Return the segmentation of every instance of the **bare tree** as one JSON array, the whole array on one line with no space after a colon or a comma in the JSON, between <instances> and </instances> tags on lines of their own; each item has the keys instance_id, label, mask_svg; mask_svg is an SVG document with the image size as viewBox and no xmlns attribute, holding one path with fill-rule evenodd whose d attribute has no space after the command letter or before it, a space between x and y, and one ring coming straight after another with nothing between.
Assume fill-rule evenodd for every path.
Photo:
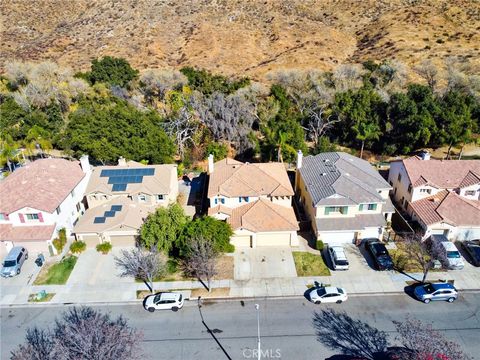
<instances>
[{"instance_id":1,"label":"bare tree","mask_svg":"<svg viewBox=\"0 0 480 360\"><path fill-rule=\"evenodd\" d=\"M155 99L161 100L166 96L167 91L180 89L189 82L187 79L179 70L158 69L153 70L149 70L143 73L140 78L140 82L146 98L149 103L153 105Z\"/></svg>"},{"instance_id":2,"label":"bare tree","mask_svg":"<svg viewBox=\"0 0 480 360\"><path fill-rule=\"evenodd\" d=\"M132 277L143 280L149 290L153 293L153 285L154 279L165 274L167 261L166 256L153 249L150 251L140 248L136 248L129 250L121 250L121 257L115 257L115 264L121 270L120 277Z\"/></svg>"},{"instance_id":3,"label":"bare tree","mask_svg":"<svg viewBox=\"0 0 480 360\"><path fill-rule=\"evenodd\" d=\"M136 359L140 358L140 349L139 344L142 334L128 325L126 320L121 316L112 320L108 314L103 314L89 307L78 308L74 307L63 313L60 319L56 319L53 329L41 330L36 327L27 331L26 342L12 352L12 360L51 359L110 360Z\"/></svg>"},{"instance_id":4,"label":"bare tree","mask_svg":"<svg viewBox=\"0 0 480 360\"><path fill-rule=\"evenodd\" d=\"M466 360L471 359L462 350L459 344L449 340L440 332L432 329L430 325L424 325L421 321L407 317L405 322L393 321L399 336L399 340L408 351L400 355L399 360Z\"/></svg>"},{"instance_id":5,"label":"bare tree","mask_svg":"<svg viewBox=\"0 0 480 360\"><path fill-rule=\"evenodd\" d=\"M199 237L192 238L188 246L187 254L183 265L185 272L186 272L195 276L200 280L205 277L207 281L207 286L209 293L211 290L211 281L214 275L216 275L216 261L219 255L219 253L215 250L213 242L203 237L197 236Z\"/></svg>"},{"instance_id":6,"label":"bare tree","mask_svg":"<svg viewBox=\"0 0 480 360\"><path fill-rule=\"evenodd\" d=\"M304 128L307 132L308 136L313 142L316 148L320 139L326 132L328 130L332 128L334 124L340 121L338 117L333 119L331 114L327 115L325 113L328 105L319 105L315 104L315 106L312 106L308 111L309 116L308 121L305 128Z\"/></svg>"},{"instance_id":7,"label":"bare tree","mask_svg":"<svg viewBox=\"0 0 480 360\"><path fill-rule=\"evenodd\" d=\"M363 85L362 76L364 72L360 65L356 64L343 64L336 68L333 74L333 79L335 87L338 92L343 92L349 90L354 90L359 88Z\"/></svg>"},{"instance_id":8,"label":"bare tree","mask_svg":"<svg viewBox=\"0 0 480 360\"><path fill-rule=\"evenodd\" d=\"M438 70L435 64L430 60L424 60L424 61L414 68L414 71L427 82L428 85L431 89L433 92L435 89L438 81L439 75Z\"/></svg>"},{"instance_id":9,"label":"bare tree","mask_svg":"<svg viewBox=\"0 0 480 360\"><path fill-rule=\"evenodd\" d=\"M428 273L434 266L435 260L441 261L442 265L447 263L446 255L440 243L436 241L432 241L428 242L422 241L422 236L418 233L410 236L406 236L403 243L403 248L406 255L406 260L419 267L422 269L423 275L421 282L425 283Z\"/></svg>"}]
</instances>

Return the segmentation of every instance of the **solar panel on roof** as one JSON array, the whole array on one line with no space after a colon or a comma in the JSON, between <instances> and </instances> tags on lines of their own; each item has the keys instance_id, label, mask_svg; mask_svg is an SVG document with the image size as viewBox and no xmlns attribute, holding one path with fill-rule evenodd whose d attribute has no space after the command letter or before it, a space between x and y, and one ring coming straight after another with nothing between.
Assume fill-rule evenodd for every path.
<instances>
[{"instance_id":1,"label":"solar panel on roof","mask_svg":"<svg viewBox=\"0 0 480 360\"><path fill-rule=\"evenodd\" d=\"M112 187L112 191L125 191L127 187L127 184L122 183L120 184L114 184Z\"/></svg>"},{"instance_id":2,"label":"solar panel on roof","mask_svg":"<svg viewBox=\"0 0 480 360\"><path fill-rule=\"evenodd\" d=\"M106 218L104 217L95 217L94 219L94 223L105 223Z\"/></svg>"},{"instance_id":3,"label":"solar panel on roof","mask_svg":"<svg viewBox=\"0 0 480 360\"><path fill-rule=\"evenodd\" d=\"M112 205L111 207L111 211L121 211L122 209L122 205Z\"/></svg>"},{"instance_id":4,"label":"solar panel on roof","mask_svg":"<svg viewBox=\"0 0 480 360\"><path fill-rule=\"evenodd\" d=\"M104 217L114 217L116 212L114 211L105 211L104 213Z\"/></svg>"}]
</instances>

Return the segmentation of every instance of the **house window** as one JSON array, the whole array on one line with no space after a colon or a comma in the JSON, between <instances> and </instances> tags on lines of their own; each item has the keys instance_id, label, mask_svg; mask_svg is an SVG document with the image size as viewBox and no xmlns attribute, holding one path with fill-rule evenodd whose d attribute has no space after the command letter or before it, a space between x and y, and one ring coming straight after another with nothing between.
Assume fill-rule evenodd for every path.
<instances>
[{"instance_id":1,"label":"house window","mask_svg":"<svg viewBox=\"0 0 480 360\"><path fill-rule=\"evenodd\" d=\"M0 222L2 220L6 220L6 217L4 213L0 213Z\"/></svg>"},{"instance_id":2,"label":"house window","mask_svg":"<svg viewBox=\"0 0 480 360\"><path fill-rule=\"evenodd\" d=\"M465 196L475 196L476 192L475 190L469 190L465 191Z\"/></svg>"},{"instance_id":3,"label":"house window","mask_svg":"<svg viewBox=\"0 0 480 360\"><path fill-rule=\"evenodd\" d=\"M421 190L420 188L420 193L426 193L431 194L431 189L422 188Z\"/></svg>"},{"instance_id":4,"label":"house window","mask_svg":"<svg viewBox=\"0 0 480 360\"><path fill-rule=\"evenodd\" d=\"M218 200L216 197L214 200L214 204L217 205L218 204Z\"/></svg>"},{"instance_id":5,"label":"house window","mask_svg":"<svg viewBox=\"0 0 480 360\"><path fill-rule=\"evenodd\" d=\"M239 203L243 202L242 201L242 197L239 197Z\"/></svg>"},{"instance_id":6,"label":"house window","mask_svg":"<svg viewBox=\"0 0 480 360\"><path fill-rule=\"evenodd\" d=\"M56 213L58 216L61 212L61 209L59 205L56 209Z\"/></svg>"},{"instance_id":7,"label":"house window","mask_svg":"<svg viewBox=\"0 0 480 360\"><path fill-rule=\"evenodd\" d=\"M157 202L163 201L164 199L164 195L162 194L157 194L156 197Z\"/></svg>"},{"instance_id":8,"label":"house window","mask_svg":"<svg viewBox=\"0 0 480 360\"><path fill-rule=\"evenodd\" d=\"M225 198L220 198L220 200L221 204L225 204Z\"/></svg>"},{"instance_id":9,"label":"house window","mask_svg":"<svg viewBox=\"0 0 480 360\"><path fill-rule=\"evenodd\" d=\"M410 183L408 187L408 191L411 195L412 191L412 186Z\"/></svg>"},{"instance_id":10,"label":"house window","mask_svg":"<svg viewBox=\"0 0 480 360\"><path fill-rule=\"evenodd\" d=\"M248 203L249 201L249 197L243 197L243 201Z\"/></svg>"},{"instance_id":11,"label":"house window","mask_svg":"<svg viewBox=\"0 0 480 360\"><path fill-rule=\"evenodd\" d=\"M81 210L81 206L79 202L78 204L77 202L76 207L77 212L80 212Z\"/></svg>"},{"instance_id":12,"label":"house window","mask_svg":"<svg viewBox=\"0 0 480 360\"><path fill-rule=\"evenodd\" d=\"M375 211L377 208L377 204L368 204L368 210L373 211Z\"/></svg>"},{"instance_id":13,"label":"house window","mask_svg":"<svg viewBox=\"0 0 480 360\"><path fill-rule=\"evenodd\" d=\"M75 196L75 193L74 189L73 189L70 194L72 198Z\"/></svg>"},{"instance_id":14,"label":"house window","mask_svg":"<svg viewBox=\"0 0 480 360\"><path fill-rule=\"evenodd\" d=\"M329 215L331 213L336 213L347 214L348 212L348 207L346 206L338 207L332 206L330 207L325 207L325 215Z\"/></svg>"},{"instance_id":15,"label":"house window","mask_svg":"<svg viewBox=\"0 0 480 360\"><path fill-rule=\"evenodd\" d=\"M145 195L139 195L138 198L140 202L146 202L146 200L147 200Z\"/></svg>"},{"instance_id":16,"label":"house window","mask_svg":"<svg viewBox=\"0 0 480 360\"><path fill-rule=\"evenodd\" d=\"M30 220L39 220L39 215L37 214L26 214L27 219Z\"/></svg>"},{"instance_id":17,"label":"house window","mask_svg":"<svg viewBox=\"0 0 480 360\"><path fill-rule=\"evenodd\" d=\"M397 178L400 183L401 179L401 175L399 172L398 177L399 178Z\"/></svg>"}]
</instances>

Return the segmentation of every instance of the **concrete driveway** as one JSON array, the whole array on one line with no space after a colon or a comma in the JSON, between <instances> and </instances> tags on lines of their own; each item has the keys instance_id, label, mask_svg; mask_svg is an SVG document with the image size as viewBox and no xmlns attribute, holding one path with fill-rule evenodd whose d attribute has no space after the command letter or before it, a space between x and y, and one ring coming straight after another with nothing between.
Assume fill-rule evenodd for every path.
<instances>
[{"instance_id":1,"label":"concrete driveway","mask_svg":"<svg viewBox=\"0 0 480 360\"><path fill-rule=\"evenodd\" d=\"M240 248L235 251L234 256L234 280L241 280L264 279L273 278L288 278L297 276L291 248L289 247L280 247L276 248L270 247L258 247L256 248Z\"/></svg>"},{"instance_id":2,"label":"concrete driveway","mask_svg":"<svg viewBox=\"0 0 480 360\"><path fill-rule=\"evenodd\" d=\"M22 267L21 272L19 275L13 277L7 278L0 277L0 304L8 304L12 302L27 286L32 284L41 269L34 262L36 258L30 256L24 263Z\"/></svg>"}]
</instances>

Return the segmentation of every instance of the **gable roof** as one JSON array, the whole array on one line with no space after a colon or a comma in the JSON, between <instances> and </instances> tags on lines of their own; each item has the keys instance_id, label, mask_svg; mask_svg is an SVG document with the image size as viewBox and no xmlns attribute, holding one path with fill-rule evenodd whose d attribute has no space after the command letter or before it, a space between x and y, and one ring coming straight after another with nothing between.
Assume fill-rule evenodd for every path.
<instances>
[{"instance_id":1,"label":"gable roof","mask_svg":"<svg viewBox=\"0 0 480 360\"><path fill-rule=\"evenodd\" d=\"M444 190L434 195L411 203L409 205L420 220L427 225L431 225L436 223L443 222L449 223L453 226L475 226L480 227L480 201L472 201L459 196L454 192Z\"/></svg>"},{"instance_id":2,"label":"gable roof","mask_svg":"<svg viewBox=\"0 0 480 360\"><path fill-rule=\"evenodd\" d=\"M340 152L329 152L320 154L313 156L306 156L303 160L302 167L298 170L312 199L315 206L320 205L351 205L370 202L386 202L377 191L381 189L391 189L391 187L373 167L366 161L346 153Z\"/></svg>"},{"instance_id":3,"label":"gable roof","mask_svg":"<svg viewBox=\"0 0 480 360\"><path fill-rule=\"evenodd\" d=\"M437 188L446 189L450 189L469 186L480 182L480 160L437 160L433 159L427 160L423 160L416 156L401 160L404 166L411 183L415 187L423 185L427 183Z\"/></svg>"},{"instance_id":4,"label":"gable roof","mask_svg":"<svg viewBox=\"0 0 480 360\"><path fill-rule=\"evenodd\" d=\"M110 230L120 230L124 229L129 230L136 229L140 229L146 218L149 214L155 211L156 207L140 204L123 197L119 197L101 205L88 209L82 217L78 221L74 228L74 233L101 233ZM105 217L105 212L112 212L112 206L121 206L121 210L113 211L115 213ZM103 216L105 222L95 222L95 218L102 218Z\"/></svg>"},{"instance_id":5,"label":"gable roof","mask_svg":"<svg viewBox=\"0 0 480 360\"><path fill-rule=\"evenodd\" d=\"M209 176L208 197L222 195L226 197L257 196L265 195L270 196L293 196L294 192L283 163L244 163L228 158L214 163L214 170Z\"/></svg>"},{"instance_id":6,"label":"gable roof","mask_svg":"<svg viewBox=\"0 0 480 360\"><path fill-rule=\"evenodd\" d=\"M177 172L177 166L173 164L149 165L148 166L134 161L129 161L125 166L100 166L93 169L91 177L86 190L86 194L99 192L105 194L135 194L139 193L154 194L169 194L171 191L171 185L174 179L176 182ZM136 179L131 179L137 182L128 182L125 188L118 189L115 192L114 184L110 183L113 176L109 176L113 171L117 172L122 170L130 172L141 171L148 171L148 169L152 170L147 174L137 174ZM127 175L118 174L114 177L121 176L127 177ZM128 178L132 177L129 173Z\"/></svg>"},{"instance_id":7,"label":"gable roof","mask_svg":"<svg viewBox=\"0 0 480 360\"><path fill-rule=\"evenodd\" d=\"M57 208L86 175L81 168L79 161L70 161L65 159L55 158L47 158L34 161L15 171L0 182L0 212L8 214L25 207L29 207L51 213Z\"/></svg>"},{"instance_id":8,"label":"gable roof","mask_svg":"<svg viewBox=\"0 0 480 360\"><path fill-rule=\"evenodd\" d=\"M254 202L234 208L228 208L223 206L219 206L209 209L209 215L221 213L228 215L227 222L231 225L234 230L241 229L245 229L254 232L287 231L295 231L299 229L298 223L293 208L275 204L265 199L261 199Z\"/></svg>"}]
</instances>

